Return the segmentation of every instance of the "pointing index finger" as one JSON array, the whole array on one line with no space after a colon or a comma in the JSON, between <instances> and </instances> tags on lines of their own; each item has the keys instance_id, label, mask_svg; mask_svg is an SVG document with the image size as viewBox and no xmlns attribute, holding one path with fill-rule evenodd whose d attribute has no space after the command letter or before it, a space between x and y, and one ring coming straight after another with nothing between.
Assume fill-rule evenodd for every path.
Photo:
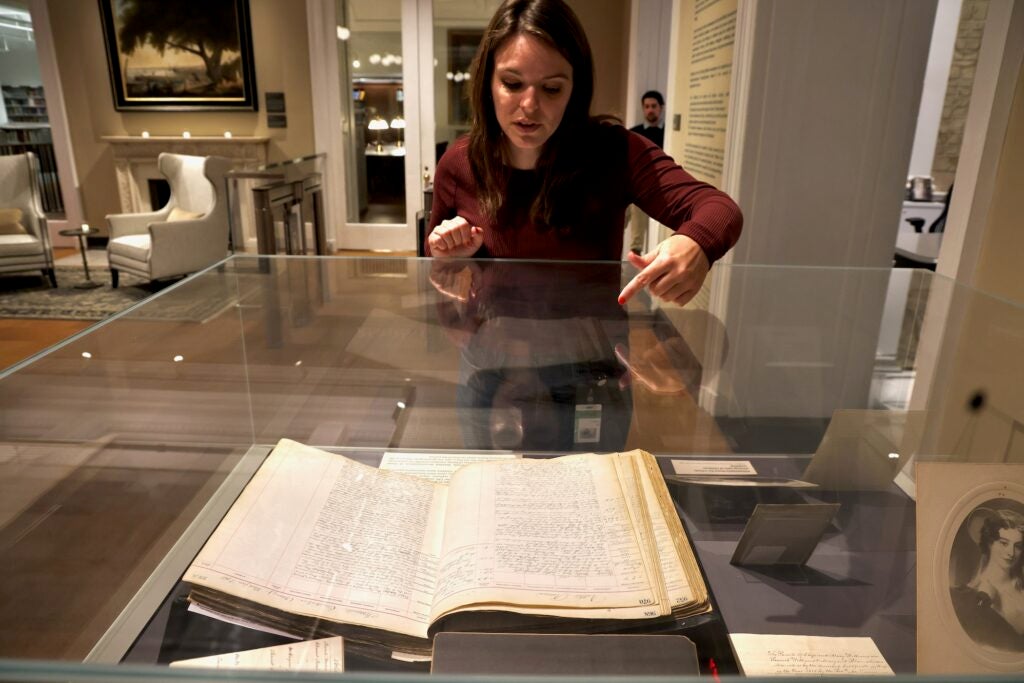
<instances>
[{"instance_id":1,"label":"pointing index finger","mask_svg":"<svg viewBox=\"0 0 1024 683\"><path fill-rule=\"evenodd\" d=\"M665 270L666 264L660 259L656 258L640 271L623 289L620 293L618 300L619 305L624 304L630 300L637 292L649 285L661 276Z\"/></svg>"},{"instance_id":2,"label":"pointing index finger","mask_svg":"<svg viewBox=\"0 0 1024 683\"><path fill-rule=\"evenodd\" d=\"M620 293L618 297L618 302L621 306L626 303L639 291L644 287L644 283L641 278L642 272L629 281Z\"/></svg>"},{"instance_id":3,"label":"pointing index finger","mask_svg":"<svg viewBox=\"0 0 1024 683\"><path fill-rule=\"evenodd\" d=\"M645 284L641 276L646 269L648 263L641 257L631 252L626 254L629 261L640 272L630 280L620 293L617 300L620 305L624 304L636 294Z\"/></svg>"}]
</instances>

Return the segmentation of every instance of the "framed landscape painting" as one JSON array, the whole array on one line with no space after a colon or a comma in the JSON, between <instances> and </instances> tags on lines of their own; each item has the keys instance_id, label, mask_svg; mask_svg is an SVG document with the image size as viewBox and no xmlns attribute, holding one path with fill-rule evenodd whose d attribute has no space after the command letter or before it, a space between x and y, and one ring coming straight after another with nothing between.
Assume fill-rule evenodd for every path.
<instances>
[{"instance_id":1,"label":"framed landscape painting","mask_svg":"<svg viewBox=\"0 0 1024 683\"><path fill-rule=\"evenodd\" d=\"M115 106L116 110L156 110L169 111L235 109L254 110L258 108L250 28L248 0L99 0Z\"/></svg>"}]
</instances>

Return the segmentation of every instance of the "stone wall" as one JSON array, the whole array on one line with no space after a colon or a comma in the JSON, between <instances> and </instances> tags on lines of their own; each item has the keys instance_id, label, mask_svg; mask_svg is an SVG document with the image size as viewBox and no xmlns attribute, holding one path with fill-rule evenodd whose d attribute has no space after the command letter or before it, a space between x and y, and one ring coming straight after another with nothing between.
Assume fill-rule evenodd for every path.
<instances>
[{"instance_id":1,"label":"stone wall","mask_svg":"<svg viewBox=\"0 0 1024 683\"><path fill-rule=\"evenodd\" d=\"M933 164L933 174L937 189L946 190L953 181L956 171L963 134L987 12L989 0L963 0L958 29Z\"/></svg>"}]
</instances>

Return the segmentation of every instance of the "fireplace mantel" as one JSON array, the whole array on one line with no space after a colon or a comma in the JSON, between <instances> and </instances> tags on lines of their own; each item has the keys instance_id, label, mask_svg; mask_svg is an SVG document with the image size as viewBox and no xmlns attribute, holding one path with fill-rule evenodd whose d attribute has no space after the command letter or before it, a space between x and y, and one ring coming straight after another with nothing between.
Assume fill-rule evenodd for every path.
<instances>
[{"instance_id":1,"label":"fireplace mantel","mask_svg":"<svg viewBox=\"0 0 1024 683\"><path fill-rule=\"evenodd\" d=\"M232 160L232 169L253 169L267 164L268 137L237 136L229 138L217 136L194 136L187 138L176 136L102 136L101 140L110 144L113 152L118 190L122 211L126 213L151 211L148 183L149 179L160 178L157 162L158 155L164 152L202 156L220 156Z\"/></svg>"}]
</instances>

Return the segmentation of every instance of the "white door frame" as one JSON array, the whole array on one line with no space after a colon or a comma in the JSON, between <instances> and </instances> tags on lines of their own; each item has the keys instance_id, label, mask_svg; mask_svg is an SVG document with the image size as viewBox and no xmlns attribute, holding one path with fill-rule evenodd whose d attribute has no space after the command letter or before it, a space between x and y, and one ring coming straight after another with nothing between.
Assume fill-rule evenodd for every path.
<instances>
[{"instance_id":1,"label":"white door frame","mask_svg":"<svg viewBox=\"0 0 1024 683\"><path fill-rule=\"evenodd\" d=\"M47 105L48 117L65 214L65 220L47 220L51 241L54 246L75 246L74 238L59 236L58 231L62 229L80 227L84 220L78 179L54 43L47 0L30 0L29 5L36 45L36 49Z\"/></svg>"},{"instance_id":2,"label":"white door frame","mask_svg":"<svg viewBox=\"0 0 1024 683\"><path fill-rule=\"evenodd\" d=\"M432 15L431 0L401 0L402 64L406 153L404 166L406 213L404 224L370 224L347 221L345 135L353 122L344 119L341 104L342 93L337 45L337 27L340 23L336 13L334 0L306 0L314 116L315 151L326 153L329 178L325 200L329 239L337 249L416 250L416 215L423 207L423 173L433 174L433 110Z\"/></svg>"},{"instance_id":3,"label":"white door frame","mask_svg":"<svg viewBox=\"0 0 1024 683\"><path fill-rule=\"evenodd\" d=\"M1017 81L1024 64L1024 3L1011 0L992 0L989 5L956 172L955 188L951 199L936 272L964 284L972 285L993 202L993 190ZM941 393L933 394L933 387L942 388L941 374L945 369L942 361L955 353L963 335L973 334L971 330L961 330L961 321L953 307L953 287L934 287L930 293L920 335L922 341L917 354L917 372L910 404L911 410L927 408L940 412ZM927 441L921 447L928 448L935 445Z\"/></svg>"},{"instance_id":4,"label":"white door frame","mask_svg":"<svg viewBox=\"0 0 1024 683\"><path fill-rule=\"evenodd\" d=\"M311 74L315 153L326 155L326 176L324 182L324 217L328 247L332 251L338 247L340 232L339 227L347 213L347 201L345 191L347 177L344 159L344 133L350 124L344 118L341 106L341 91L336 41L337 37L336 29L337 21L334 0L306 0L307 26Z\"/></svg>"},{"instance_id":5,"label":"white door frame","mask_svg":"<svg viewBox=\"0 0 1024 683\"><path fill-rule=\"evenodd\" d=\"M423 192L434 176L436 131L434 87L434 25L432 0L405 0L407 4L416 4L416 63L414 67L405 67L416 70L402 73L407 83L415 83L418 125L414 126L419 152L416 165L406 161L406 176L407 206L411 208L407 213L407 220L415 224L415 213L423 208L424 197ZM403 24L403 50L406 50L406 37ZM410 201L410 191L416 195ZM409 137L410 146L414 139Z\"/></svg>"},{"instance_id":6,"label":"white door frame","mask_svg":"<svg viewBox=\"0 0 1024 683\"><path fill-rule=\"evenodd\" d=\"M1024 3L1011 0L992 0L988 8L956 173L955 190L951 198L936 271L966 284L972 285L993 199L993 189L1017 80L1024 57Z\"/></svg>"}]
</instances>

